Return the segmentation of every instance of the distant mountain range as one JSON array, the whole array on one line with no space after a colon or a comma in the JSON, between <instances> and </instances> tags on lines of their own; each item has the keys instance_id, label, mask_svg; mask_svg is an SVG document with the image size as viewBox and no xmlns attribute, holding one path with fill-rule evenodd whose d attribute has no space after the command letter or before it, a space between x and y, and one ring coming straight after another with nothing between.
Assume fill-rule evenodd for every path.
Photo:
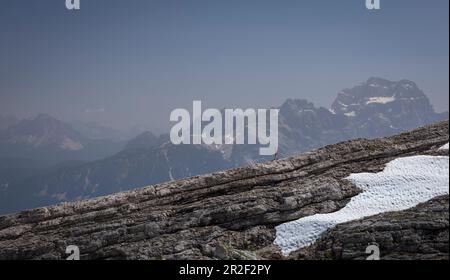
<instances>
[{"instance_id":1,"label":"distant mountain range","mask_svg":"<svg viewBox=\"0 0 450 280\"><path fill-rule=\"evenodd\" d=\"M167 135L157 136L147 132L129 141L123 150L112 156L99 160L62 166L46 172L23 177L0 187L0 213L4 213L61 202L89 198L158 183L274 159L271 157L260 157L257 145L196 145L184 145L178 146L171 144ZM442 120L448 119L448 113L436 113L425 95L414 82L405 80L394 82L379 78L371 78L366 82L340 92L330 108L316 107L305 99L288 100L280 107L279 126L279 157L290 156L342 141L357 138L372 138L383 137ZM6 130L0 138L0 150L12 151L12 147L27 154L37 148L45 152L47 148L69 154L84 151L106 152L104 147L100 150L93 149L95 141L85 139L78 133L66 126L45 116L40 116L34 120L22 122ZM53 133L54 129L62 133ZM16 149L13 154L17 157Z\"/></svg>"},{"instance_id":2,"label":"distant mountain range","mask_svg":"<svg viewBox=\"0 0 450 280\"><path fill-rule=\"evenodd\" d=\"M115 129L92 121L88 122L78 120L70 122L70 125L84 136L90 139L101 140L108 140L118 142L123 142L133 138L139 135L148 131L149 127L146 125L136 125L132 126L128 129L124 130Z\"/></svg>"},{"instance_id":3,"label":"distant mountain range","mask_svg":"<svg viewBox=\"0 0 450 280\"><path fill-rule=\"evenodd\" d=\"M119 151L122 147L121 143L108 140L92 139L87 137L76 130L70 125L45 114L42 114L32 119L25 119L9 125L6 129L0 131L0 158L24 158L37 161L44 166L50 166L68 160L90 161L111 155Z\"/></svg>"}]
</instances>

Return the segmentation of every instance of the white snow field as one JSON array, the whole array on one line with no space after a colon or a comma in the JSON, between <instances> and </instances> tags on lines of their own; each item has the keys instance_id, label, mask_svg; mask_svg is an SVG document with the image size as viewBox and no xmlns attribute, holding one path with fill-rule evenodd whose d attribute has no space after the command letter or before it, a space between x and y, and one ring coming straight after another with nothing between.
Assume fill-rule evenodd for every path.
<instances>
[{"instance_id":1,"label":"white snow field","mask_svg":"<svg viewBox=\"0 0 450 280\"><path fill-rule=\"evenodd\" d=\"M352 174L346 178L364 191L352 198L346 206L337 212L326 214L318 214L276 226L276 238L274 243L280 247L282 253L286 255L295 250L311 245L328 229L342 223L386 212L406 210L435 197L449 193L449 157L439 156L411 156L413 157L398 158L388 163L383 171L379 173L366 173Z\"/></svg>"},{"instance_id":2,"label":"white snow field","mask_svg":"<svg viewBox=\"0 0 450 280\"><path fill-rule=\"evenodd\" d=\"M395 101L397 99L394 97L372 97L365 103L368 104L376 103L381 104L385 104L390 103Z\"/></svg>"},{"instance_id":3,"label":"white snow field","mask_svg":"<svg viewBox=\"0 0 450 280\"><path fill-rule=\"evenodd\" d=\"M449 143L446 144L439 149L440 150L449 150Z\"/></svg>"}]
</instances>

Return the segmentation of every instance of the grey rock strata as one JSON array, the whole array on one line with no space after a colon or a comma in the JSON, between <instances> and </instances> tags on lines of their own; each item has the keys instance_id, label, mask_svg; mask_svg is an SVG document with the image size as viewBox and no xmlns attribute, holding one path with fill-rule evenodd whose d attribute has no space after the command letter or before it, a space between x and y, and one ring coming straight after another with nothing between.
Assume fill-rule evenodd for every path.
<instances>
[{"instance_id":1,"label":"grey rock strata","mask_svg":"<svg viewBox=\"0 0 450 280\"><path fill-rule=\"evenodd\" d=\"M338 225L324 234L315 244L303 250L293 253L291 257L299 259L332 259L355 260L365 260L369 255L364 251L369 245L376 245L379 249L379 256L380 260L437 259L449 259L449 196L441 196L408 210L382 214L367 218Z\"/></svg>"},{"instance_id":2,"label":"grey rock strata","mask_svg":"<svg viewBox=\"0 0 450 280\"><path fill-rule=\"evenodd\" d=\"M328 146L299 156L147 187L94 199L35 209L0 217L0 259L63 259L67 257L65 250L68 245L79 246L82 259L275 259L284 258L273 243L275 236L274 227L282 223L318 213L334 212L345 206L360 190L345 179L350 173L381 171L386 163L398 157L420 154L449 154L438 149L449 141L448 120L393 137L375 140L358 139ZM421 206L430 216L392 220L387 216L376 217L358 222L359 231L364 232L366 223L379 222L380 226L391 232L399 225L408 229L403 232L415 240L408 244L425 244L422 249L403 244L404 249L386 246L384 254L392 258L448 258L443 248L448 246L448 201L447 197L447 214L438 211L432 212L436 203L429 207ZM323 240L323 251L296 253L291 256L304 258L341 257L357 258L350 245L348 253L330 255L329 251L338 252L344 243L352 242L358 246L367 241L363 236L359 239L348 232L350 228L342 226ZM440 224L440 236L435 238L429 235L435 233L433 223L421 223L427 218ZM370 239L378 241L375 236Z\"/></svg>"}]
</instances>

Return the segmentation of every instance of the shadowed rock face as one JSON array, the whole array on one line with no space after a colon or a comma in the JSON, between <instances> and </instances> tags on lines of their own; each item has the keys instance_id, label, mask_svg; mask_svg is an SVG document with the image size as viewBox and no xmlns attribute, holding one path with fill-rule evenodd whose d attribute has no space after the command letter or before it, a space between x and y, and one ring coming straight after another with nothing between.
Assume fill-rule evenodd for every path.
<instances>
[{"instance_id":1,"label":"shadowed rock face","mask_svg":"<svg viewBox=\"0 0 450 280\"><path fill-rule=\"evenodd\" d=\"M245 259L284 258L273 243L275 236L274 227L282 223L318 213L334 212L345 206L352 197L360 193L359 189L344 178L353 173L381 171L386 163L398 157L422 154L437 155L448 155L448 151L438 150L443 145L449 142L447 121L393 137L376 140L353 140L325 147L299 156L238 169L230 170L125 192L95 199L30 210L17 214L0 217L0 259L63 259L67 257L65 250L68 245L79 246L82 259ZM444 198L407 211L386 214L340 225L326 233L319 243L289 256L295 258L362 258L368 238L358 236L351 224L364 234L372 223L380 223L380 231L368 239L380 243L382 254L391 258L448 258L448 205ZM388 232L394 233L398 228L407 229L400 234L410 236L417 246L395 245L411 243L383 243L383 233ZM447 211L435 211L437 203L447 207ZM347 249L339 251L343 244L350 244ZM435 237L437 223L441 232ZM430 223L420 223L426 220Z\"/></svg>"}]
</instances>

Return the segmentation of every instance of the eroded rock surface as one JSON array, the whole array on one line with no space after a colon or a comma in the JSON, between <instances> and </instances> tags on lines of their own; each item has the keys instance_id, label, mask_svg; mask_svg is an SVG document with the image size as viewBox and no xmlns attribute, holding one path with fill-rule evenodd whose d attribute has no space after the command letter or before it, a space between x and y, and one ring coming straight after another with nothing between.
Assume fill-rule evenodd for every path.
<instances>
[{"instance_id":1,"label":"eroded rock surface","mask_svg":"<svg viewBox=\"0 0 450 280\"><path fill-rule=\"evenodd\" d=\"M447 121L385 139L373 140L358 139L329 146L299 156L252 166L161 184L90 200L64 204L31 210L12 215L0 217L0 259L63 259L67 257L65 250L68 245L79 246L82 259L270 259L284 258L274 243L276 226L282 223L318 213L327 213L337 211L346 205L350 199L362 191L343 178L352 173L381 171L386 163L398 157L422 154L437 155L448 155L448 151L438 149L449 141ZM415 218L411 218L409 226L412 235L434 242L436 251L410 250L395 250L387 246L384 255L393 258L448 258L448 251L437 249L448 245L448 201L447 197L447 216L440 211L432 215L432 221L444 221L439 225L446 227L447 240L428 238L428 232L418 233L419 228L414 226ZM292 255L303 258L326 257L335 258L348 256L343 254L330 255L329 251L337 252L334 246L340 246L332 232L329 240L324 238L325 250ZM346 234L343 227L342 242L354 242L358 246L362 241ZM390 225L388 217L383 224ZM355 255L350 252L351 258L361 257ZM360 230L364 232L364 221Z\"/></svg>"},{"instance_id":2,"label":"eroded rock surface","mask_svg":"<svg viewBox=\"0 0 450 280\"><path fill-rule=\"evenodd\" d=\"M313 245L306 249L292 254L292 258L305 259L350 259L363 260L370 256L365 253L365 249L372 244L379 247L380 259L386 260L395 259L448 259L449 255L449 196L441 196L408 210L382 214L367 218L338 225L326 233Z\"/></svg>"}]
</instances>

